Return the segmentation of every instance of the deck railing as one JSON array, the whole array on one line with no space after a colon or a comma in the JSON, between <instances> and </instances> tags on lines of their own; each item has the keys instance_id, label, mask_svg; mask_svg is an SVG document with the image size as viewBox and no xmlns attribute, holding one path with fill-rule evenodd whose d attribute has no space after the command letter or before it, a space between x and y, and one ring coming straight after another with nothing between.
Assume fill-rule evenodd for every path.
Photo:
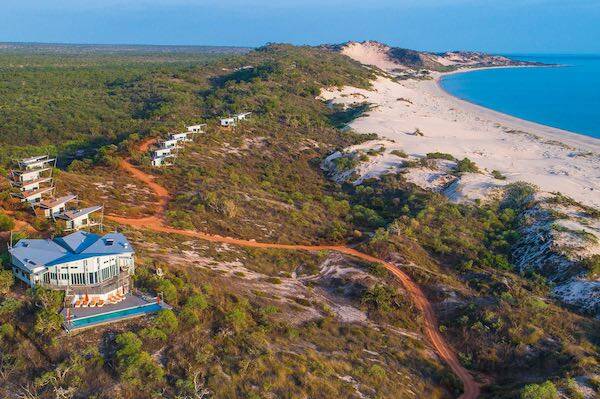
<instances>
[{"instance_id":1,"label":"deck railing","mask_svg":"<svg viewBox=\"0 0 600 399\"><path fill-rule=\"evenodd\" d=\"M69 285L60 285L49 283L41 283L40 285L45 288L68 291L69 295L102 295L110 292L122 287L130 288L130 277L128 273L122 272L119 276L115 276L97 284L75 285L67 284Z\"/></svg>"}]
</instances>

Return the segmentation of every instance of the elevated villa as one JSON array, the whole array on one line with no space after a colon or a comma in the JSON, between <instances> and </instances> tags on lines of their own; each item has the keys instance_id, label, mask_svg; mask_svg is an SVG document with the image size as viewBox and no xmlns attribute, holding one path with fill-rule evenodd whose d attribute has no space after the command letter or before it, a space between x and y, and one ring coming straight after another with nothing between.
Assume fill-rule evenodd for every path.
<instances>
[{"instance_id":1,"label":"elevated villa","mask_svg":"<svg viewBox=\"0 0 600 399\"><path fill-rule=\"evenodd\" d=\"M87 208L70 210L55 215L55 220L59 221L64 221L64 227L65 231L71 231L98 226L102 226L103 211L104 207L100 205L95 205ZM91 215L99 213L102 212L99 218Z\"/></svg>"},{"instance_id":2,"label":"elevated villa","mask_svg":"<svg viewBox=\"0 0 600 399\"><path fill-rule=\"evenodd\" d=\"M102 217L98 220L89 216L93 213L97 213L103 210L103 206L97 205L81 209L69 208L67 204L77 200L77 196L72 194L55 197L54 190L53 171L56 165L56 159L45 155L16 160L17 168L10 171L9 180L14 190L13 196L30 205L36 215L57 221L64 221L64 227L66 231L70 231L102 225Z\"/></svg>"},{"instance_id":3,"label":"elevated villa","mask_svg":"<svg viewBox=\"0 0 600 399\"><path fill-rule=\"evenodd\" d=\"M66 302L73 306L101 306L106 303L115 303L122 299L130 292L131 278L135 271L134 250L125 236L119 233L110 233L103 236L83 231L78 231L69 235L53 239L22 239L9 249L13 273L15 277L32 287L39 286L66 291Z\"/></svg>"},{"instance_id":4,"label":"elevated villa","mask_svg":"<svg viewBox=\"0 0 600 399\"><path fill-rule=\"evenodd\" d=\"M12 187L17 190L12 195L23 202L27 202L33 204L40 202L44 199L52 196L54 189L52 174L56 161L57 160L46 155L22 159L17 162L17 168L10 171L9 178Z\"/></svg>"},{"instance_id":5,"label":"elevated villa","mask_svg":"<svg viewBox=\"0 0 600 399\"><path fill-rule=\"evenodd\" d=\"M38 202L38 209L35 214L40 214L48 218L53 218L58 215L66 211L66 203L76 200L77 196L69 194L58 198L51 198Z\"/></svg>"},{"instance_id":6,"label":"elevated villa","mask_svg":"<svg viewBox=\"0 0 600 399\"><path fill-rule=\"evenodd\" d=\"M203 133L203 128L207 125L205 124L197 124L199 125L195 125L187 126L187 132L196 133Z\"/></svg>"}]
</instances>

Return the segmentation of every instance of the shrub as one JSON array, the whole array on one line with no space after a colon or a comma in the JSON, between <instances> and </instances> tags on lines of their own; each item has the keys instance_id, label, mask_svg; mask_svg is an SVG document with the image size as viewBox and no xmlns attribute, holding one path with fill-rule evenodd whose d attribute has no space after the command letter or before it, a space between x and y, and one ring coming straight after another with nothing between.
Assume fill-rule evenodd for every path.
<instances>
[{"instance_id":1,"label":"shrub","mask_svg":"<svg viewBox=\"0 0 600 399\"><path fill-rule=\"evenodd\" d=\"M208 302L206 298L203 294L197 293L199 294L194 294L189 297L186 302L185 306L188 307L195 309L201 310L205 310L208 306Z\"/></svg>"},{"instance_id":2,"label":"shrub","mask_svg":"<svg viewBox=\"0 0 600 399\"><path fill-rule=\"evenodd\" d=\"M521 209L527 206L536 190L535 186L525 182L516 182L510 184L506 186L505 191L505 195L501 205L504 208Z\"/></svg>"},{"instance_id":3,"label":"shrub","mask_svg":"<svg viewBox=\"0 0 600 399\"><path fill-rule=\"evenodd\" d=\"M580 266L585 270L586 270L587 274L590 279L598 279L600 276L600 255L594 255L584 259L580 262Z\"/></svg>"},{"instance_id":4,"label":"shrub","mask_svg":"<svg viewBox=\"0 0 600 399\"><path fill-rule=\"evenodd\" d=\"M10 270L0 270L0 295L4 295L8 294L11 288L14 283L14 279L13 274Z\"/></svg>"},{"instance_id":5,"label":"shrub","mask_svg":"<svg viewBox=\"0 0 600 399\"><path fill-rule=\"evenodd\" d=\"M393 307L398 295L394 288L387 285L379 284L375 285L364 293L361 299L361 303L371 306L377 310L385 312L389 312Z\"/></svg>"},{"instance_id":6,"label":"shrub","mask_svg":"<svg viewBox=\"0 0 600 399\"><path fill-rule=\"evenodd\" d=\"M430 152L432 153L427 153L426 156L429 159L443 159L453 161L455 160L455 157L450 154L446 153L438 152Z\"/></svg>"},{"instance_id":7,"label":"shrub","mask_svg":"<svg viewBox=\"0 0 600 399\"><path fill-rule=\"evenodd\" d=\"M491 173L494 178L500 180L505 180L506 178L506 176L502 175L502 173L497 170L493 170Z\"/></svg>"},{"instance_id":8,"label":"shrub","mask_svg":"<svg viewBox=\"0 0 600 399\"><path fill-rule=\"evenodd\" d=\"M351 157L347 156L343 156L337 158L332 161L335 167L336 171L340 172L344 172L350 170L354 168L358 165L359 162Z\"/></svg>"},{"instance_id":9,"label":"shrub","mask_svg":"<svg viewBox=\"0 0 600 399\"><path fill-rule=\"evenodd\" d=\"M244 329L247 325L248 320L248 316L245 311L245 310L240 307L237 307L231 311L226 314L226 319L231 325L235 331L239 332Z\"/></svg>"},{"instance_id":10,"label":"shrub","mask_svg":"<svg viewBox=\"0 0 600 399\"><path fill-rule=\"evenodd\" d=\"M386 373L385 369L381 366L377 364L373 364L369 369L369 374L373 377L378 380L382 380L386 377Z\"/></svg>"},{"instance_id":11,"label":"shrub","mask_svg":"<svg viewBox=\"0 0 600 399\"><path fill-rule=\"evenodd\" d=\"M396 149L391 151L390 152L390 153L401 158L407 158L408 156L406 152L402 150L398 150Z\"/></svg>"},{"instance_id":12,"label":"shrub","mask_svg":"<svg viewBox=\"0 0 600 399\"><path fill-rule=\"evenodd\" d=\"M559 395L557 390L554 384L550 381L547 381L542 384L534 384L526 385L522 390L520 395L520 399L558 399Z\"/></svg>"},{"instance_id":13,"label":"shrub","mask_svg":"<svg viewBox=\"0 0 600 399\"><path fill-rule=\"evenodd\" d=\"M479 169L475 163L468 158L465 157L457 163L456 167L456 171L460 173L478 173Z\"/></svg>"}]
</instances>

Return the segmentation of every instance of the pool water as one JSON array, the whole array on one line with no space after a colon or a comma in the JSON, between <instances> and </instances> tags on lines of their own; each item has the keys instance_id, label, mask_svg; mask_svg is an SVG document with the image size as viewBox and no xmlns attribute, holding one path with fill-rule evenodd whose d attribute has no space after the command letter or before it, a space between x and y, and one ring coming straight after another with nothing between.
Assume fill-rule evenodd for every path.
<instances>
[{"instance_id":1,"label":"pool water","mask_svg":"<svg viewBox=\"0 0 600 399\"><path fill-rule=\"evenodd\" d=\"M126 318L137 315L152 313L159 311L164 308L160 304L154 303L143 305L131 308L114 311L91 316L81 317L73 320L67 324L70 330L86 327L92 325L116 320Z\"/></svg>"}]
</instances>

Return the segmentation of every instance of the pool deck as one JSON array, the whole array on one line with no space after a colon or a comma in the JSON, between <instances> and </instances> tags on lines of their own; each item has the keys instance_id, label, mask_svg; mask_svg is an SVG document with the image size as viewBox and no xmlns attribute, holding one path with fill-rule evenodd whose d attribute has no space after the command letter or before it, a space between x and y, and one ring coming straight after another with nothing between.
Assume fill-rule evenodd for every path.
<instances>
[{"instance_id":1,"label":"pool deck","mask_svg":"<svg viewBox=\"0 0 600 399\"><path fill-rule=\"evenodd\" d=\"M113 312L134 308L138 308L142 306L156 304L156 300L149 298L145 299L139 296L132 294L128 294L123 301L116 304L111 304L100 307L92 307L70 308L71 314L71 320L81 319ZM121 317L117 317L113 319L108 319L81 326L75 327L69 323L64 323L63 325L67 332L78 331L106 324L114 323L128 319L140 317L147 315L149 312L142 312L128 315ZM161 309L170 309L172 307L161 301L159 305ZM66 309L63 309L60 314L66 319ZM156 311L153 311L149 313L153 313Z\"/></svg>"},{"instance_id":2,"label":"pool deck","mask_svg":"<svg viewBox=\"0 0 600 399\"><path fill-rule=\"evenodd\" d=\"M127 294L125 298L118 303L114 304L106 304L101 307L88 307L70 308L71 316L72 319L91 316L129 308L144 305L150 303L142 298L132 294ZM66 308L61 311L62 315L66 318Z\"/></svg>"}]
</instances>

